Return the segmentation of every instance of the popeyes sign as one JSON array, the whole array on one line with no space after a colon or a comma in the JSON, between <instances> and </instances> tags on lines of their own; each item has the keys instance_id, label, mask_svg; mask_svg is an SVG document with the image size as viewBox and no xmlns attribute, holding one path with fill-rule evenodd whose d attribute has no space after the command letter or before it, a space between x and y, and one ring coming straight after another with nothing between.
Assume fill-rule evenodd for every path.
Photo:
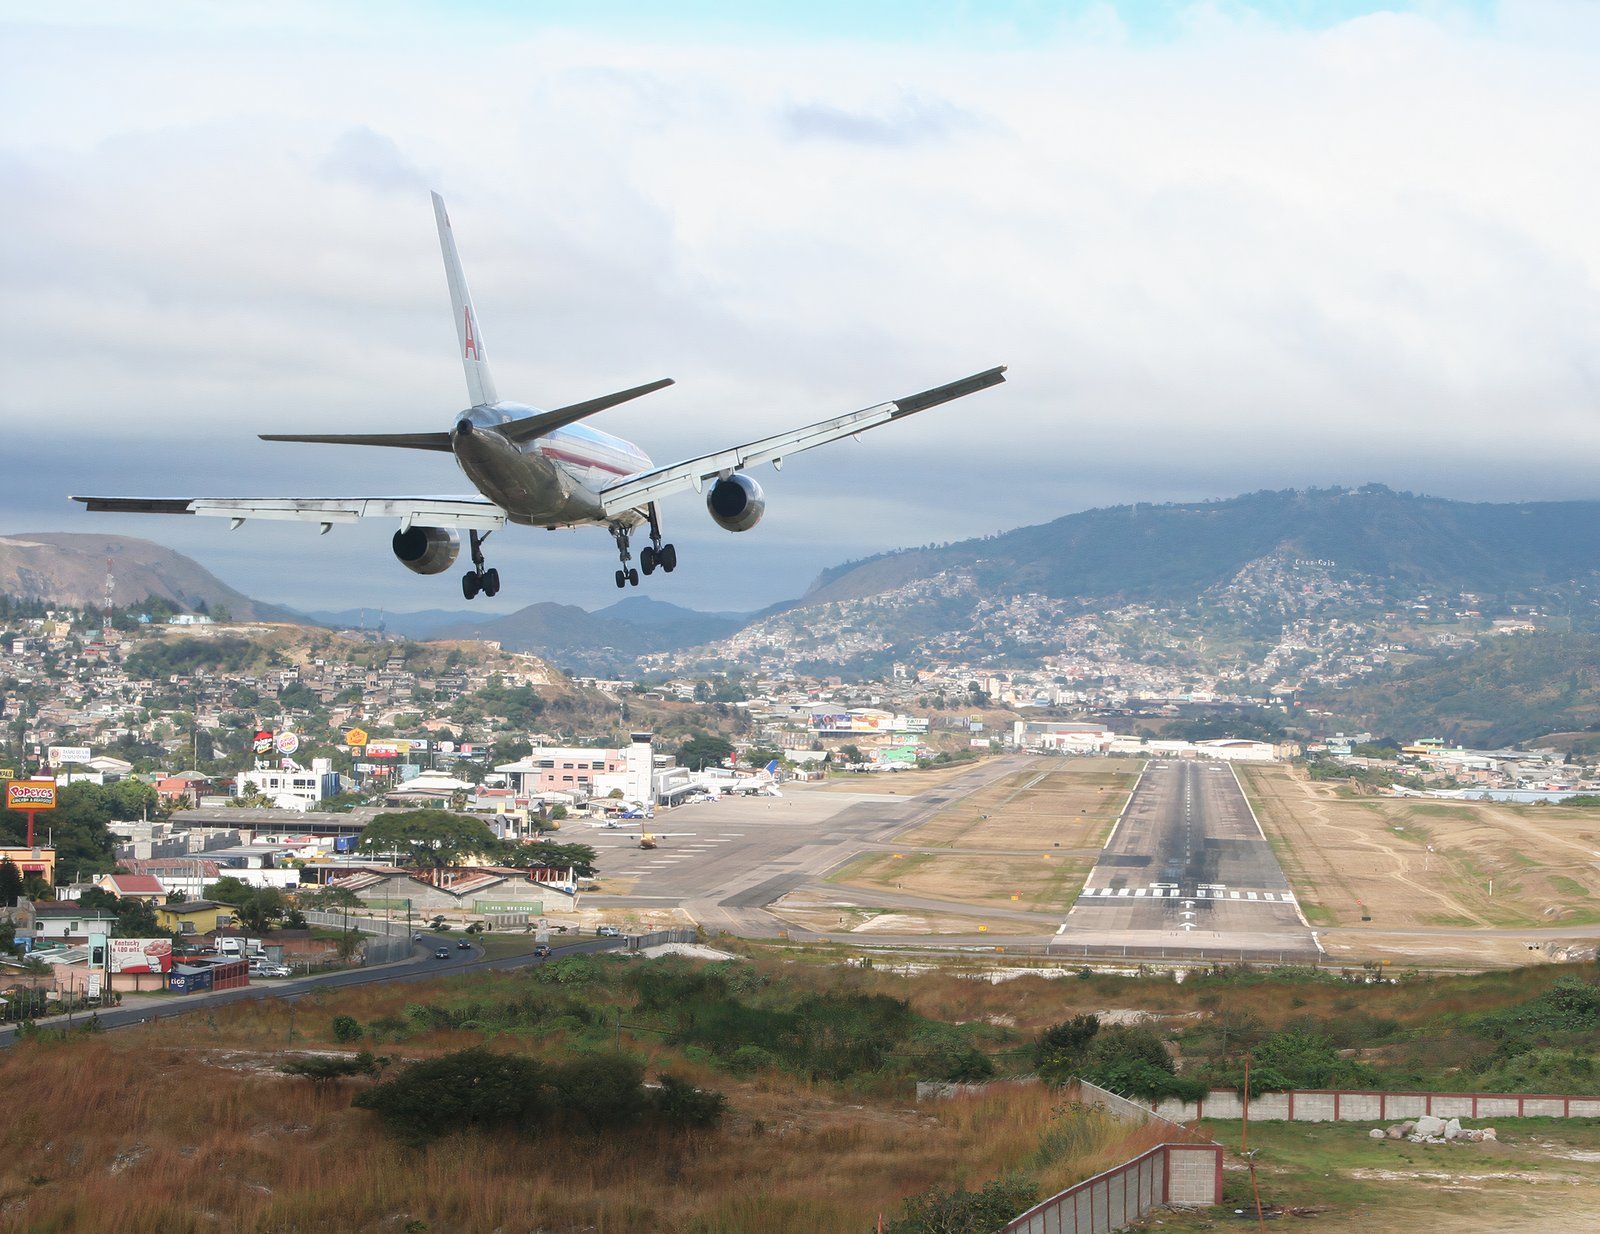
<instances>
[{"instance_id":1,"label":"popeyes sign","mask_svg":"<svg viewBox=\"0 0 1600 1234\"><path fill-rule=\"evenodd\" d=\"M57 786L53 780L10 780L5 783L5 804L7 809L18 811L33 811L52 810L57 806L56 794Z\"/></svg>"}]
</instances>

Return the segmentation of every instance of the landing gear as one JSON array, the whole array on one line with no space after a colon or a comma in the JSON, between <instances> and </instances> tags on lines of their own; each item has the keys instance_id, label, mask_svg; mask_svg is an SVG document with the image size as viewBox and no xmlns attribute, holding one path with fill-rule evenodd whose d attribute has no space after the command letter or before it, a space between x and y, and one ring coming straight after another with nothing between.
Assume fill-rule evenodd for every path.
<instances>
[{"instance_id":1,"label":"landing gear","mask_svg":"<svg viewBox=\"0 0 1600 1234\"><path fill-rule=\"evenodd\" d=\"M500 590L500 581L497 569L486 569L482 544L490 533L471 530L469 534L470 553L474 569L464 574L462 578L462 589L464 598L470 601L480 593L492 599Z\"/></svg>"},{"instance_id":2,"label":"landing gear","mask_svg":"<svg viewBox=\"0 0 1600 1234\"><path fill-rule=\"evenodd\" d=\"M646 508L650 529L651 544L640 552L640 569L647 576L653 573L658 567L666 573L671 573L675 568L677 563L675 547L671 544L661 544L661 534L655 505L652 501Z\"/></svg>"}]
</instances>

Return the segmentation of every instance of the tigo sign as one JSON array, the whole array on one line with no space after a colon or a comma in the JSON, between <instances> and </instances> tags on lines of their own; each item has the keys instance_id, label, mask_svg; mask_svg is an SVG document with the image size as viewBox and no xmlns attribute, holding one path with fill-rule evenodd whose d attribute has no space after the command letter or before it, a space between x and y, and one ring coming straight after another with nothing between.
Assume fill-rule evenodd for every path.
<instances>
[{"instance_id":1,"label":"tigo sign","mask_svg":"<svg viewBox=\"0 0 1600 1234\"><path fill-rule=\"evenodd\" d=\"M56 783L49 780L10 780L5 783L5 802L7 810L28 811L50 810L56 808Z\"/></svg>"}]
</instances>

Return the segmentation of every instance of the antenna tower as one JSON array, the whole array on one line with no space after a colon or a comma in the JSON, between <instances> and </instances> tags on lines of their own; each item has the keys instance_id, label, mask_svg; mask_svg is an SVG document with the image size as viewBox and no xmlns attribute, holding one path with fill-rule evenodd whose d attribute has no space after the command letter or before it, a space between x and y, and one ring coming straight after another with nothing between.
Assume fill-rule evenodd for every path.
<instances>
[{"instance_id":1,"label":"antenna tower","mask_svg":"<svg viewBox=\"0 0 1600 1234\"><path fill-rule=\"evenodd\" d=\"M103 606L103 625L102 634L104 639L109 639L113 631L113 601L115 581L113 567L113 560L109 555L106 560L106 572L104 585Z\"/></svg>"}]
</instances>

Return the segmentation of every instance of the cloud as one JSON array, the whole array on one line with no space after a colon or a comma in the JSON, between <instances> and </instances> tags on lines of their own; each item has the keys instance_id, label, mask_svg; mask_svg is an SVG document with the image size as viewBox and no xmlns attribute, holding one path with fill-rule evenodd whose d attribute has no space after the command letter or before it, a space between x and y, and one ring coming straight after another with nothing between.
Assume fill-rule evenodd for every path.
<instances>
[{"instance_id":1,"label":"cloud","mask_svg":"<svg viewBox=\"0 0 1600 1234\"><path fill-rule=\"evenodd\" d=\"M427 177L403 155L397 144L386 135L361 125L341 135L318 165L319 173L330 180L346 181L387 193L418 191L429 188Z\"/></svg>"},{"instance_id":2,"label":"cloud","mask_svg":"<svg viewBox=\"0 0 1600 1234\"><path fill-rule=\"evenodd\" d=\"M418 17L322 28L307 12L188 30L120 11L116 28L13 26L0 44L0 171L8 186L8 226L0 232L0 409L13 451L43 460L0 504L13 528L78 526L59 499L87 469L106 491L307 494L464 489L450 462L256 444L258 431L392 431L445 427L465 396L422 173L445 192L501 391L549 407L669 374L679 385L599 420L665 462L1008 363L1008 385L767 471L768 521L742 537L716 532L691 494L662 511L693 568L672 576L673 598L728 609L792 594L822 565L884 547L984 533L1103 502L1198 497L1295 484L1364 483L1489 498L1598 496L1600 362L1600 163L1582 156L1600 123L1600 18L1552 23L1547 5L1504 5L1491 25L1452 13L1377 13L1303 30L1232 18L1226 5L1153 41L1083 32L1003 42L776 39L770 32L589 30ZM210 553L239 555L244 589L331 604L424 593L387 555L385 529L308 540L250 526L233 533L174 528ZM521 585L552 598L602 602L611 563L605 535L515 532L495 538ZM46 451L62 422L95 450ZM126 530L165 539L170 524L149 519Z\"/></svg>"},{"instance_id":3,"label":"cloud","mask_svg":"<svg viewBox=\"0 0 1600 1234\"><path fill-rule=\"evenodd\" d=\"M977 126L974 118L943 100L925 100L910 96L883 112L853 110L822 103L790 104L780 112L781 124L788 135L797 140L822 140L877 147L903 147L944 141L959 129Z\"/></svg>"}]
</instances>

